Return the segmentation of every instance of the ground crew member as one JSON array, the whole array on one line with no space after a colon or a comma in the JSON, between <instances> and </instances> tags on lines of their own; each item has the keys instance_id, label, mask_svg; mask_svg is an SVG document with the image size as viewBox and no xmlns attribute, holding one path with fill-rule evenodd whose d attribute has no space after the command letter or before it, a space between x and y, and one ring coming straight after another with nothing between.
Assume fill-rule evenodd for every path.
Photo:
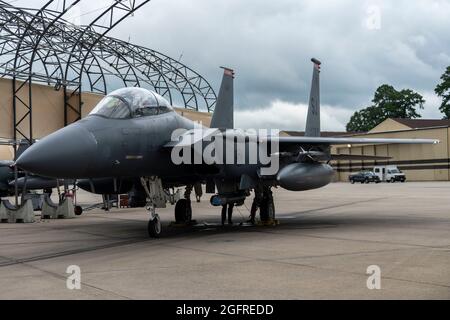
<instances>
[{"instance_id":1,"label":"ground crew member","mask_svg":"<svg viewBox=\"0 0 450 320\"><path fill-rule=\"evenodd\" d=\"M194 183L194 188L196 200L198 202L200 202L202 194L202 187L201 183L196 183L195 185Z\"/></svg>"},{"instance_id":2,"label":"ground crew member","mask_svg":"<svg viewBox=\"0 0 450 320\"><path fill-rule=\"evenodd\" d=\"M234 205L234 203L229 203L228 206L228 224L232 225L233 224L232 220L232 216ZM227 204L223 204L225 205L222 205L222 210L221 214L222 218L222 225L224 225L226 220L227 210Z\"/></svg>"},{"instance_id":3,"label":"ground crew member","mask_svg":"<svg viewBox=\"0 0 450 320\"><path fill-rule=\"evenodd\" d=\"M248 221L246 222L248 223L255 224L256 213L261 204L261 203L263 196L263 192L261 187L260 186L256 186L254 190L255 195L253 200L250 212L250 216Z\"/></svg>"}]
</instances>

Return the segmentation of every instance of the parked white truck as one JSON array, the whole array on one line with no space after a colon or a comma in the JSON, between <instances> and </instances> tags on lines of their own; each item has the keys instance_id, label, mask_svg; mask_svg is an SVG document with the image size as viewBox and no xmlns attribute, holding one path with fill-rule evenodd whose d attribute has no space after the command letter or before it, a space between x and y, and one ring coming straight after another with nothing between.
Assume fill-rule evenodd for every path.
<instances>
[{"instance_id":1,"label":"parked white truck","mask_svg":"<svg viewBox=\"0 0 450 320\"><path fill-rule=\"evenodd\" d=\"M392 182L392 183L397 181L404 182L406 181L406 177L404 173L399 170L396 165L389 165L385 166L375 166L373 170L374 174L378 176L379 177L381 181Z\"/></svg>"}]
</instances>

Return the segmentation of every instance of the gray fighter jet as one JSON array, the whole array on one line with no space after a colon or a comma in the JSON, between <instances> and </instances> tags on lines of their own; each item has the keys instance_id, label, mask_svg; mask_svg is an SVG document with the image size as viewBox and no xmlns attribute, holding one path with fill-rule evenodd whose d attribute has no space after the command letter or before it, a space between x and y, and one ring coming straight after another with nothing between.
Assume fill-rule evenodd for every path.
<instances>
[{"instance_id":1,"label":"gray fighter jet","mask_svg":"<svg viewBox=\"0 0 450 320\"><path fill-rule=\"evenodd\" d=\"M14 161L6 160L0 160L0 197L14 196L16 186L19 195L26 189L26 191L33 190L43 190L44 193L51 194L52 188L56 188L59 181L59 185L64 185L65 182L61 180L57 181L55 179L42 177L33 175L27 175L22 171L17 171L17 180L14 168ZM29 147L29 143L23 140L18 142L17 155L17 157ZM11 140L6 141L1 139L0 145L8 145L12 146L17 143Z\"/></svg>"},{"instance_id":2,"label":"gray fighter jet","mask_svg":"<svg viewBox=\"0 0 450 320\"><path fill-rule=\"evenodd\" d=\"M225 67L216 106L209 129L199 125L175 112L171 105L159 94L140 88L124 88L114 91L101 100L87 117L53 133L28 148L16 161L17 166L27 171L44 176L58 178L85 179L85 185L92 179L107 179L114 190L119 190L118 181L139 181L146 195L147 207L150 213L148 228L149 236L158 237L161 232L161 223L155 208L165 207L167 201L173 200L175 187L186 186L184 197L175 204L175 218L177 222L189 222L192 217L190 194L193 184L206 183L206 192L215 194L211 197L211 204L217 206L229 204L241 205L252 189L258 193L261 220L274 219L275 211L271 188L279 186L289 190L300 191L322 187L331 182L334 172L328 161L335 159L364 160L377 159L371 156L333 155L330 151L330 145L379 144L432 144L440 141L429 139L368 139L347 137L335 138L320 137L320 116L319 83L320 61L312 59L314 65L305 135L300 137L285 137L268 133L238 130L233 128L233 87L234 71ZM220 149L220 141L228 146Z\"/></svg>"},{"instance_id":3,"label":"gray fighter jet","mask_svg":"<svg viewBox=\"0 0 450 320\"><path fill-rule=\"evenodd\" d=\"M0 160L0 197L10 196L14 194L13 193L9 186L9 182L14 179L14 171L13 167L14 163L13 161Z\"/></svg>"}]
</instances>

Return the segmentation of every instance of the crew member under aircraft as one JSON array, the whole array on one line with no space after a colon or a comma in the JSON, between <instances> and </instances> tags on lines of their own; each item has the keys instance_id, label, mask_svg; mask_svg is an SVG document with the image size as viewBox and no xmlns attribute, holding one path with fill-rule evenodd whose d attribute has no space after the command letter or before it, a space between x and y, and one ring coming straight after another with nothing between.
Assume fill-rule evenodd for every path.
<instances>
[{"instance_id":1,"label":"crew member under aircraft","mask_svg":"<svg viewBox=\"0 0 450 320\"><path fill-rule=\"evenodd\" d=\"M202 191L202 187L201 183L198 183L194 184L195 198L196 196L196 202L200 202L201 200L202 195L203 193Z\"/></svg>"},{"instance_id":2,"label":"crew member under aircraft","mask_svg":"<svg viewBox=\"0 0 450 320\"><path fill-rule=\"evenodd\" d=\"M257 211L260 207L263 196L263 191L261 187L257 186L256 186L254 190L254 194L255 193L251 208L250 212L250 216L248 221L246 222L248 223L255 224L256 213Z\"/></svg>"},{"instance_id":3,"label":"crew member under aircraft","mask_svg":"<svg viewBox=\"0 0 450 320\"><path fill-rule=\"evenodd\" d=\"M229 203L228 206L228 224L232 225L233 224L232 220L232 216L234 205L234 203ZM224 225L226 220L227 212L227 204L223 204L225 205L222 205L222 210L221 214L222 218L222 225Z\"/></svg>"}]
</instances>

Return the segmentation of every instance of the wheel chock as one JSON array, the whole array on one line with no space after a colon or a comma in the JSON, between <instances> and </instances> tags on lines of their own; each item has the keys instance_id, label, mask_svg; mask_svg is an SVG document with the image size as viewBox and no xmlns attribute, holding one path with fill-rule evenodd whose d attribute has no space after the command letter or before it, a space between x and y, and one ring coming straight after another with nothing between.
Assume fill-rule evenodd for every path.
<instances>
[{"instance_id":1,"label":"wheel chock","mask_svg":"<svg viewBox=\"0 0 450 320\"><path fill-rule=\"evenodd\" d=\"M257 223L258 226L276 226L280 224L279 220L275 219L269 219L271 220L263 221L259 220Z\"/></svg>"}]
</instances>

